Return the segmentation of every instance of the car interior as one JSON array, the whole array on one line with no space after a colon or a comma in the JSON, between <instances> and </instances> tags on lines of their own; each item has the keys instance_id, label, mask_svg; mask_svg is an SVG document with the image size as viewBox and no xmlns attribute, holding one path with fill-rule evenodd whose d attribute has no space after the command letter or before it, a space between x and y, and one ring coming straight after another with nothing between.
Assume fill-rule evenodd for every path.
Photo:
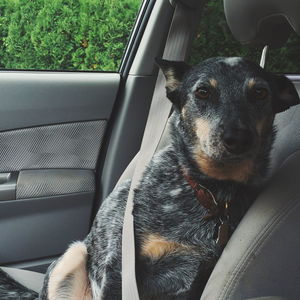
<instances>
[{"instance_id":1,"label":"car interior","mask_svg":"<svg viewBox=\"0 0 300 300\"><path fill-rule=\"evenodd\" d=\"M158 75L158 68L155 64L155 57L162 57L176 6L181 6L188 16L193 16L188 25L190 29L185 36L190 52L205 1L179 0L145 0L141 6L118 72L85 72L0 70L1 111L0 130L0 264L15 280L36 291L40 290L47 267L64 252L70 242L83 239L88 233L94 217L102 201L112 190L120 179L131 178L141 143ZM300 259L298 254L300 246L299 221L300 210L298 178L300 167L300 110L299 105L277 115L275 122L277 134L271 156L270 176L263 190L239 225L224 250L207 283L201 298L205 300L242 300L258 298L295 300L300 298ZM296 0L224 0L224 10L228 25L234 37L242 44L252 45L261 51L266 44L271 48L279 48L285 45L291 33L300 34L300 2ZM299 74L287 74L300 93L300 71ZM160 142L160 148L168 144L168 126Z\"/></svg>"}]
</instances>

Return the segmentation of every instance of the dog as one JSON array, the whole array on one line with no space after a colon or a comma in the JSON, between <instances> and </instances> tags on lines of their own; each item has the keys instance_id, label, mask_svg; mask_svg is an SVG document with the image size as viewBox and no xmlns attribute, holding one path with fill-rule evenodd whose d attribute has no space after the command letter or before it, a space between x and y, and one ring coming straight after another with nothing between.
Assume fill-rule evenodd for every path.
<instances>
[{"instance_id":1,"label":"dog","mask_svg":"<svg viewBox=\"0 0 300 300\"><path fill-rule=\"evenodd\" d=\"M275 114L283 111L299 103L299 97L295 88L288 78L282 75L271 74L254 63L242 58L235 57L227 58L220 57L209 59L193 67L185 63L158 59L157 62L165 76L167 97L173 104L173 111L170 121L171 131L170 144L155 155L145 170L142 179L134 193L134 218L136 241L136 267L138 288L141 300L173 300L198 299L211 272L230 236L256 197L267 177L270 152L275 135L273 123ZM84 241L73 243L62 256L49 267L39 300L66 299L121 300L121 238L124 213L130 184L129 179L117 187L104 201L95 219L90 232ZM0 280L0 299L36 299L38 295L15 282L4 273Z\"/></svg>"}]
</instances>

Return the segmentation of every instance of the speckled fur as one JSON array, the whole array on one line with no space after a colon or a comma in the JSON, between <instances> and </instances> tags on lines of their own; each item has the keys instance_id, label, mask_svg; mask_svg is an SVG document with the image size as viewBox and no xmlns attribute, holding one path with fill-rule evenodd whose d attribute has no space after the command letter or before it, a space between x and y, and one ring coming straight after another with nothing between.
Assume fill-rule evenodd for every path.
<instances>
[{"instance_id":1,"label":"speckled fur","mask_svg":"<svg viewBox=\"0 0 300 300\"><path fill-rule=\"evenodd\" d=\"M10 276L0 269L0 299L3 300L37 300L38 298L38 294L33 291L26 288L12 279Z\"/></svg>"},{"instance_id":2,"label":"speckled fur","mask_svg":"<svg viewBox=\"0 0 300 300\"><path fill-rule=\"evenodd\" d=\"M210 273L222 251L215 242L215 234L217 219L205 220L206 210L198 201L193 190L182 174L183 168L195 180L211 190L218 201L233 201L230 210L230 227L232 232L255 198L261 184L264 180L269 160L269 154L274 136L272 121L275 113L283 110L299 102L291 83L285 79L276 78L256 65L243 59L231 59L217 58L208 60L197 66L191 68L183 63L159 61L167 80L167 95L174 104L174 112L171 118L171 144L155 155L144 173L143 178L135 192L133 213L135 222L137 265L137 281L141 300L177 300L198 299ZM121 237L124 213L130 182L126 181L115 189L104 201L95 219L90 232L84 241L88 252L87 268L94 300L121 300ZM258 122L268 116L271 120L259 133L255 132L256 143L243 155L233 156L224 149L220 133L226 124L245 122L254 132ZM203 173L197 161L197 154L200 150L222 170L229 164L238 164L247 159L252 160L255 167L246 180L238 181L229 179L219 180ZM247 81L252 77L270 92L269 98L260 103L251 100L247 88ZM163 241L160 245L170 241L172 252L156 251L154 256L148 255L144 245L154 236ZM214 86L209 101L196 99L194 93L198 86L212 82ZM201 141L195 130L195 119L204 118L210 123L206 141ZM47 277L40 299L47 300ZM281 95L288 85L289 92L284 99ZM46 276L51 276L51 270L55 267L54 263ZM3 292L8 287L0 283ZM284 82L282 89L277 80ZM2 295L1 299L13 299ZM171 77L168 84L168 73Z\"/></svg>"}]
</instances>

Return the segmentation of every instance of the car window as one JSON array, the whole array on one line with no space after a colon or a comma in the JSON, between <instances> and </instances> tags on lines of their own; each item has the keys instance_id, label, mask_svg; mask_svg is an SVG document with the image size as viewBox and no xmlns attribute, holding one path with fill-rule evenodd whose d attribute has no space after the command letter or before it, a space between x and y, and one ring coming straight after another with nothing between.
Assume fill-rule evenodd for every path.
<instances>
[{"instance_id":1,"label":"car window","mask_svg":"<svg viewBox=\"0 0 300 300\"><path fill-rule=\"evenodd\" d=\"M226 22L223 6L223 0L208 0L205 4L202 14L196 38L193 43L192 54L190 59L190 63L193 64L201 61L207 58L217 56L239 56L246 57L259 63L262 49L255 48L250 46L241 45L232 35ZM279 49L273 49L269 50L266 63L266 69L273 72L288 73L300 73L300 37L293 33L290 37L285 46Z\"/></svg>"},{"instance_id":2,"label":"car window","mask_svg":"<svg viewBox=\"0 0 300 300\"><path fill-rule=\"evenodd\" d=\"M0 0L0 69L16 69L61 70L117 71L119 66L142 0L36 0Z\"/></svg>"}]
</instances>

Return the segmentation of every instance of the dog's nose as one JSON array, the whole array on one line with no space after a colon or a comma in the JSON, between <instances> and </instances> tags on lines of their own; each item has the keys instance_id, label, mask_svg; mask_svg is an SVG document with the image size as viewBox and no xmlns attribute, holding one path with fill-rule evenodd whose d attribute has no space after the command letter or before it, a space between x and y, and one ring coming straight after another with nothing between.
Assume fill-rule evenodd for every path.
<instances>
[{"instance_id":1,"label":"dog's nose","mask_svg":"<svg viewBox=\"0 0 300 300\"><path fill-rule=\"evenodd\" d=\"M248 129L230 128L224 131L223 138L224 145L228 151L234 154L241 154L247 151L253 143L254 139L254 137L252 131Z\"/></svg>"}]
</instances>

